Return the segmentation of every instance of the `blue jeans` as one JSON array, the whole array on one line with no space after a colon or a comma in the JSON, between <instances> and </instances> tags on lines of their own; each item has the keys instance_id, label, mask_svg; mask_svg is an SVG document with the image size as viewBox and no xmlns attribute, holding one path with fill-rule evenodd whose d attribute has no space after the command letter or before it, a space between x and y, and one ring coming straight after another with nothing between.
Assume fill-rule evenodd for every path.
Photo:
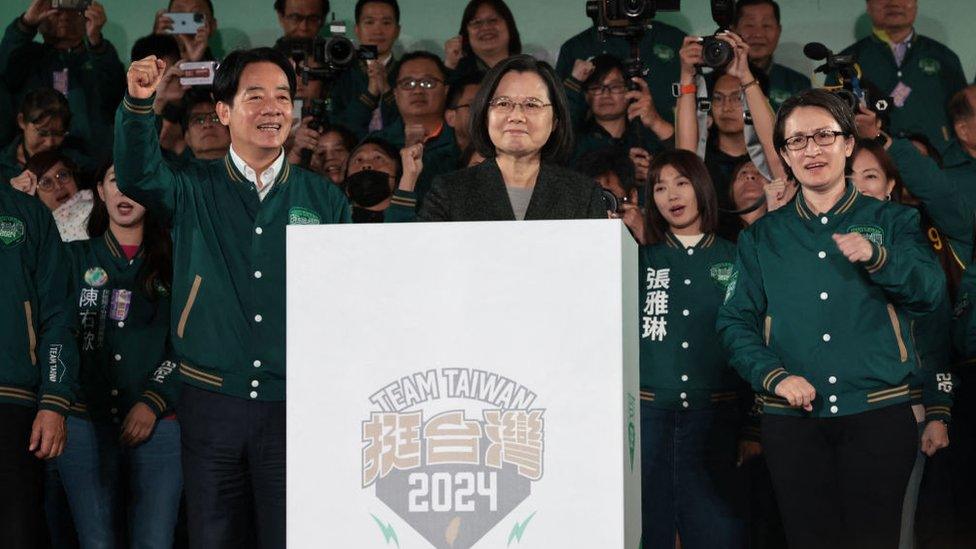
<instances>
[{"instance_id":1,"label":"blue jeans","mask_svg":"<svg viewBox=\"0 0 976 549\"><path fill-rule=\"evenodd\" d=\"M746 472L736 466L740 422L737 411L731 406L703 410L675 411L655 409L642 401L641 412L643 549L674 549L676 533L680 536L683 549L737 549L747 547L748 484Z\"/></svg>"},{"instance_id":2,"label":"blue jeans","mask_svg":"<svg viewBox=\"0 0 976 549\"><path fill-rule=\"evenodd\" d=\"M57 458L55 465L63 483L82 549L104 549L128 547L142 549L171 549L183 485L180 451L180 424L174 419L161 419L148 439L136 448L124 447L119 442L120 431L115 424L68 417L67 422L68 441L63 454ZM123 486L127 486L128 494L122 492ZM129 543L123 540L126 533Z\"/></svg>"}]
</instances>

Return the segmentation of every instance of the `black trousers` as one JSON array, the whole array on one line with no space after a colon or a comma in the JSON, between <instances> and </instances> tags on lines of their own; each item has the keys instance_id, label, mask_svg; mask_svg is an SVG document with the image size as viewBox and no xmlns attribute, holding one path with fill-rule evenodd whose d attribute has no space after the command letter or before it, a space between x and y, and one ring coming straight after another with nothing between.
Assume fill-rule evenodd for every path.
<instances>
[{"instance_id":1,"label":"black trousers","mask_svg":"<svg viewBox=\"0 0 976 549\"><path fill-rule=\"evenodd\" d=\"M908 403L836 418L811 418L765 415L762 421L762 436L765 453L790 549L875 549L898 548L903 498L915 459L918 442L916 423Z\"/></svg>"},{"instance_id":2,"label":"black trousers","mask_svg":"<svg viewBox=\"0 0 976 549\"><path fill-rule=\"evenodd\" d=\"M184 385L178 412L182 430L182 458L190 549L234 549L254 547L261 549L285 548L286 424L285 402L258 402L227 396Z\"/></svg>"},{"instance_id":3,"label":"black trousers","mask_svg":"<svg viewBox=\"0 0 976 549\"><path fill-rule=\"evenodd\" d=\"M0 404L0 529L3 533L0 546L11 549L34 549L40 546L44 537L43 506L43 462L27 451L36 409L12 404Z\"/></svg>"}]
</instances>

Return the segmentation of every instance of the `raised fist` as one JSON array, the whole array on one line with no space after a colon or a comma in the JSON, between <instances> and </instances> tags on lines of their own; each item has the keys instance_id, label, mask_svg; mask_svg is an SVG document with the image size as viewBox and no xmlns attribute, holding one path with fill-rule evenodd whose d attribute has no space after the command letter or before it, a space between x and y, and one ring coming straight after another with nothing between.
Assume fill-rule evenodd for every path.
<instances>
[{"instance_id":1,"label":"raised fist","mask_svg":"<svg viewBox=\"0 0 976 549\"><path fill-rule=\"evenodd\" d=\"M127 80L128 94L132 97L138 99L146 99L152 97L161 81L165 72L166 66L166 62L151 55L143 59L133 62L128 69Z\"/></svg>"}]
</instances>

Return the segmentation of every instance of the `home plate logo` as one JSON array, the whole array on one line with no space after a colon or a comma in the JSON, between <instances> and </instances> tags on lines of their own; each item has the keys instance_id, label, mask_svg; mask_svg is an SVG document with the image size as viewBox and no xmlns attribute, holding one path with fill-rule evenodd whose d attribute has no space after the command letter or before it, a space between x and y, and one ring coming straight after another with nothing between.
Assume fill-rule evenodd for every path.
<instances>
[{"instance_id":1,"label":"home plate logo","mask_svg":"<svg viewBox=\"0 0 976 549\"><path fill-rule=\"evenodd\" d=\"M544 470L544 409L532 408L537 395L511 379L487 371L459 368L444 368L415 373L392 382L369 397L376 409L362 424L362 485L364 489L374 487L376 497L438 549L469 549L530 495L532 484L542 478ZM374 515L374 519L387 540L396 539L393 529ZM526 524L515 525L520 538Z\"/></svg>"}]
</instances>

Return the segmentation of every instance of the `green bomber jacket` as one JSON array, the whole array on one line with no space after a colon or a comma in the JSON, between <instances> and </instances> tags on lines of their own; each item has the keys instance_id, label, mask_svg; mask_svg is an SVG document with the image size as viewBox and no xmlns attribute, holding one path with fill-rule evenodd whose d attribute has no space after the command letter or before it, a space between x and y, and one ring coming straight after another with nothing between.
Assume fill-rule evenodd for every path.
<instances>
[{"instance_id":1,"label":"green bomber jacket","mask_svg":"<svg viewBox=\"0 0 976 549\"><path fill-rule=\"evenodd\" d=\"M916 352L914 318L934 311L946 293L945 277L920 229L917 210L863 196L849 182L841 199L827 213L812 212L800 192L788 205L768 214L739 235L736 264L723 306L719 310L717 326L721 341L730 354L733 367L761 394L765 413L822 417L849 415L909 400L911 376L921 366ZM811 413L789 406L786 400L774 395L777 384L792 374L804 377L818 391ZM867 262L851 263L839 250L831 235L857 232L871 243L872 255Z\"/></svg>"},{"instance_id":2,"label":"green bomber jacket","mask_svg":"<svg viewBox=\"0 0 976 549\"><path fill-rule=\"evenodd\" d=\"M0 403L14 404L67 413L75 398L78 375L78 353L74 338L68 260L59 234L49 210L37 199L14 189L7 183L0 186L0 277L4 290L0 296Z\"/></svg>"},{"instance_id":3,"label":"green bomber jacket","mask_svg":"<svg viewBox=\"0 0 976 549\"><path fill-rule=\"evenodd\" d=\"M78 345L81 356L80 380L81 388L71 411L77 416L120 422L136 402L143 402L159 416L175 407L179 390L178 376L169 343L170 315L169 289L159 284L154 285L156 296L150 297L140 283L139 274L144 262L144 249L140 250L129 260L109 229L104 235L87 241L72 242L68 247L72 265L71 276L77 303L79 334Z\"/></svg>"},{"instance_id":4,"label":"green bomber jacket","mask_svg":"<svg viewBox=\"0 0 976 549\"><path fill-rule=\"evenodd\" d=\"M171 222L174 251L171 333L182 379L193 386L240 398L277 402L285 399L285 228L292 225L350 222L350 205L340 189L313 173L285 163L267 196L261 201L254 185L241 174L228 154L223 159L191 163L179 170L165 162L160 152L152 108L152 98L142 100L126 97L116 114L114 154L117 182L121 191Z\"/></svg>"}]
</instances>

